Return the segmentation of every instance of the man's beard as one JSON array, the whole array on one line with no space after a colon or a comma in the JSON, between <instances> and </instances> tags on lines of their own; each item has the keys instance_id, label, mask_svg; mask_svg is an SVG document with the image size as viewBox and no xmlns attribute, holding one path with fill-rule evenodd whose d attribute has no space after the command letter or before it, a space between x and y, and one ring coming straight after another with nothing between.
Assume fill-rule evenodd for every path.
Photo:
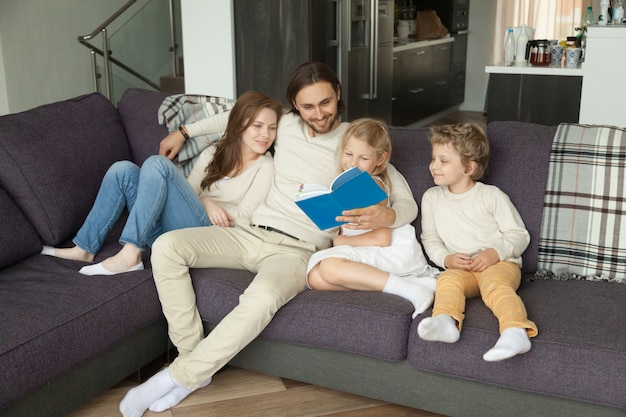
<instances>
[{"instance_id":1,"label":"man's beard","mask_svg":"<svg viewBox=\"0 0 626 417\"><path fill-rule=\"evenodd\" d=\"M306 120L305 121L305 122L310 128L312 130L317 134L323 134L327 133L332 130L337 118L335 115L330 115L328 118L328 124L326 124L326 128L323 131L318 128L318 125L313 122Z\"/></svg>"}]
</instances>

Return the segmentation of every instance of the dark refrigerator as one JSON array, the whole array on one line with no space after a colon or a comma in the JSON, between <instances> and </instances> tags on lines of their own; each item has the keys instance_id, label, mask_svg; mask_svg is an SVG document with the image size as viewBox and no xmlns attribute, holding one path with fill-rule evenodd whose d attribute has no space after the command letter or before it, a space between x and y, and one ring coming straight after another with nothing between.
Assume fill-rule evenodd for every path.
<instances>
[{"instance_id":1,"label":"dark refrigerator","mask_svg":"<svg viewBox=\"0 0 626 417\"><path fill-rule=\"evenodd\" d=\"M342 119L347 120L368 116L377 117L391 124L394 2L389 0L234 0L236 77L238 94L250 90L263 91L284 102L285 91L289 76L298 65L309 60L317 60L326 63L336 71L342 84L344 100L348 108Z\"/></svg>"}]
</instances>

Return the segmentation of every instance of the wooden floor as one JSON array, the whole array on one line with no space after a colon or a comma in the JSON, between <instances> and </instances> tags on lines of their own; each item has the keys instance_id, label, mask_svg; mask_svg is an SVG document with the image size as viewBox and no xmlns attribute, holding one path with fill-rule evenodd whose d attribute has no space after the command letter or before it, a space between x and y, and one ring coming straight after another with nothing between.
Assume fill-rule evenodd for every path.
<instances>
[{"instance_id":1,"label":"wooden floor","mask_svg":"<svg viewBox=\"0 0 626 417\"><path fill-rule=\"evenodd\" d=\"M177 406L163 413L146 412L145 417L204 417L208 416L227 417L251 417L255 416L290 417L379 417L446 417L441 415L411 408L382 402L320 387L231 367L227 368L215 376L210 385L196 391ZM69 415L68 417L119 417L118 405L128 390L138 384L127 380L105 392ZM430 121L424 121L410 126L430 126L470 121L486 127L486 116L481 112L467 112L455 111Z\"/></svg>"},{"instance_id":2,"label":"wooden floor","mask_svg":"<svg viewBox=\"0 0 626 417\"><path fill-rule=\"evenodd\" d=\"M332 390L316 386L279 378L232 367L228 367L213 378L211 384L196 391L174 408L161 413L145 412L144 417L278 417L379 417L446 417L441 415ZM110 389L69 415L68 417L119 417L118 404L128 390L137 384L129 381L125 381Z\"/></svg>"}]
</instances>

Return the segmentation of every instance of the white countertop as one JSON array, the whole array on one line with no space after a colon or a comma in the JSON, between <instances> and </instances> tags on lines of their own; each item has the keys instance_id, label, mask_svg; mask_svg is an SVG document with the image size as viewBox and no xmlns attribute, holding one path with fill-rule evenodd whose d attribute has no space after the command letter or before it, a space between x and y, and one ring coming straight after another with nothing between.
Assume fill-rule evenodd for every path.
<instances>
[{"instance_id":1,"label":"white countertop","mask_svg":"<svg viewBox=\"0 0 626 417\"><path fill-rule=\"evenodd\" d=\"M485 73L510 74L537 75L578 76L583 76L583 64L579 64L577 68L554 67L548 66L532 66L526 63L517 63L512 66L505 66L502 64L496 64L485 67Z\"/></svg>"},{"instance_id":2,"label":"white countertop","mask_svg":"<svg viewBox=\"0 0 626 417\"><path fill-rule=\"evenodd\" d=\"M454 42L454 38L448 35L442 38L431 40L424 40L418 41L414 40L404 41L394 38L394 43L393 52L396 52L434 45Z\"/></svg>"}]
</instances>

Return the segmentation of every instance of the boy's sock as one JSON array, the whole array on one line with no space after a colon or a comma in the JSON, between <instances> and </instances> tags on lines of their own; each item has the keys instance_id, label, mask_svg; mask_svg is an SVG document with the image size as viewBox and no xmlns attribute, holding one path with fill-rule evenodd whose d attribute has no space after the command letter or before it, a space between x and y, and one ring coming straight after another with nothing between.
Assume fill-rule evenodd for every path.
<instances>
[{"instance_id":1,"label":"boy's sock","mask_svg":"<svg viewBox=\"0 0 626 417\"><path fill-rule=\"evenodd\" d=\"M531 343L525 328L508 328L504 330L493 348L492 348L483 355L483 359L486 361L499 361L510 358L514 356L528 352L531 347Z\"/></svg>"},{"instance_id":2,"label":"boy's sock","mask_svg":"<svg viewBox=\"0 0 626 417\"><path fill-rule=\"evenodd\" d=\"M192 392L185 387L181 385L176 385L171 391L155 401L149 406L149 410L155 412L162 412L171 408L178 404L188 396ZM212 378L209 378L200 388L204 387L210 384Z\"/></svg>"},{"instance_id":3,"label":"boy's sock","mask_svg":"<svg viewBox=\"0 0 626 417\"><path fill-rule=\"evenodd\" d=\"M412 316L414 318L419 314L423 312L430 307L434 299L434 291L426 287L421 285L417 282L418 280L402 277L392 274L390 274L386 284L382 292L399 296L408 300L414 305L415 310Z\"/></svg>"},{"instance_id":4,"label":"boy's sock","mask_svg":"<svg viewBox=\"0 0 626 417\"><path fill-rule=\"evenodd\" d=\"M172 379L168 368L164 368L144 383L128 391L126 395L120 403L119 409L124 417L141 417L150 405L160 398L167 394L179 385Z\"/></svg>"},{"instance_id":5,"label":"boy's sock","mask_svg":"<svg viewBox=\"0 0 626 417\"><path fill-rule=\"evenodd\" d=\"M455 343L460 338L460 332L456 325L456 321L450 316L446 314L441 314L439 315L424 319L419 323L417 331L420 338L429 341L438 341L448 343Z\"/></svg>"}]
</instances>

